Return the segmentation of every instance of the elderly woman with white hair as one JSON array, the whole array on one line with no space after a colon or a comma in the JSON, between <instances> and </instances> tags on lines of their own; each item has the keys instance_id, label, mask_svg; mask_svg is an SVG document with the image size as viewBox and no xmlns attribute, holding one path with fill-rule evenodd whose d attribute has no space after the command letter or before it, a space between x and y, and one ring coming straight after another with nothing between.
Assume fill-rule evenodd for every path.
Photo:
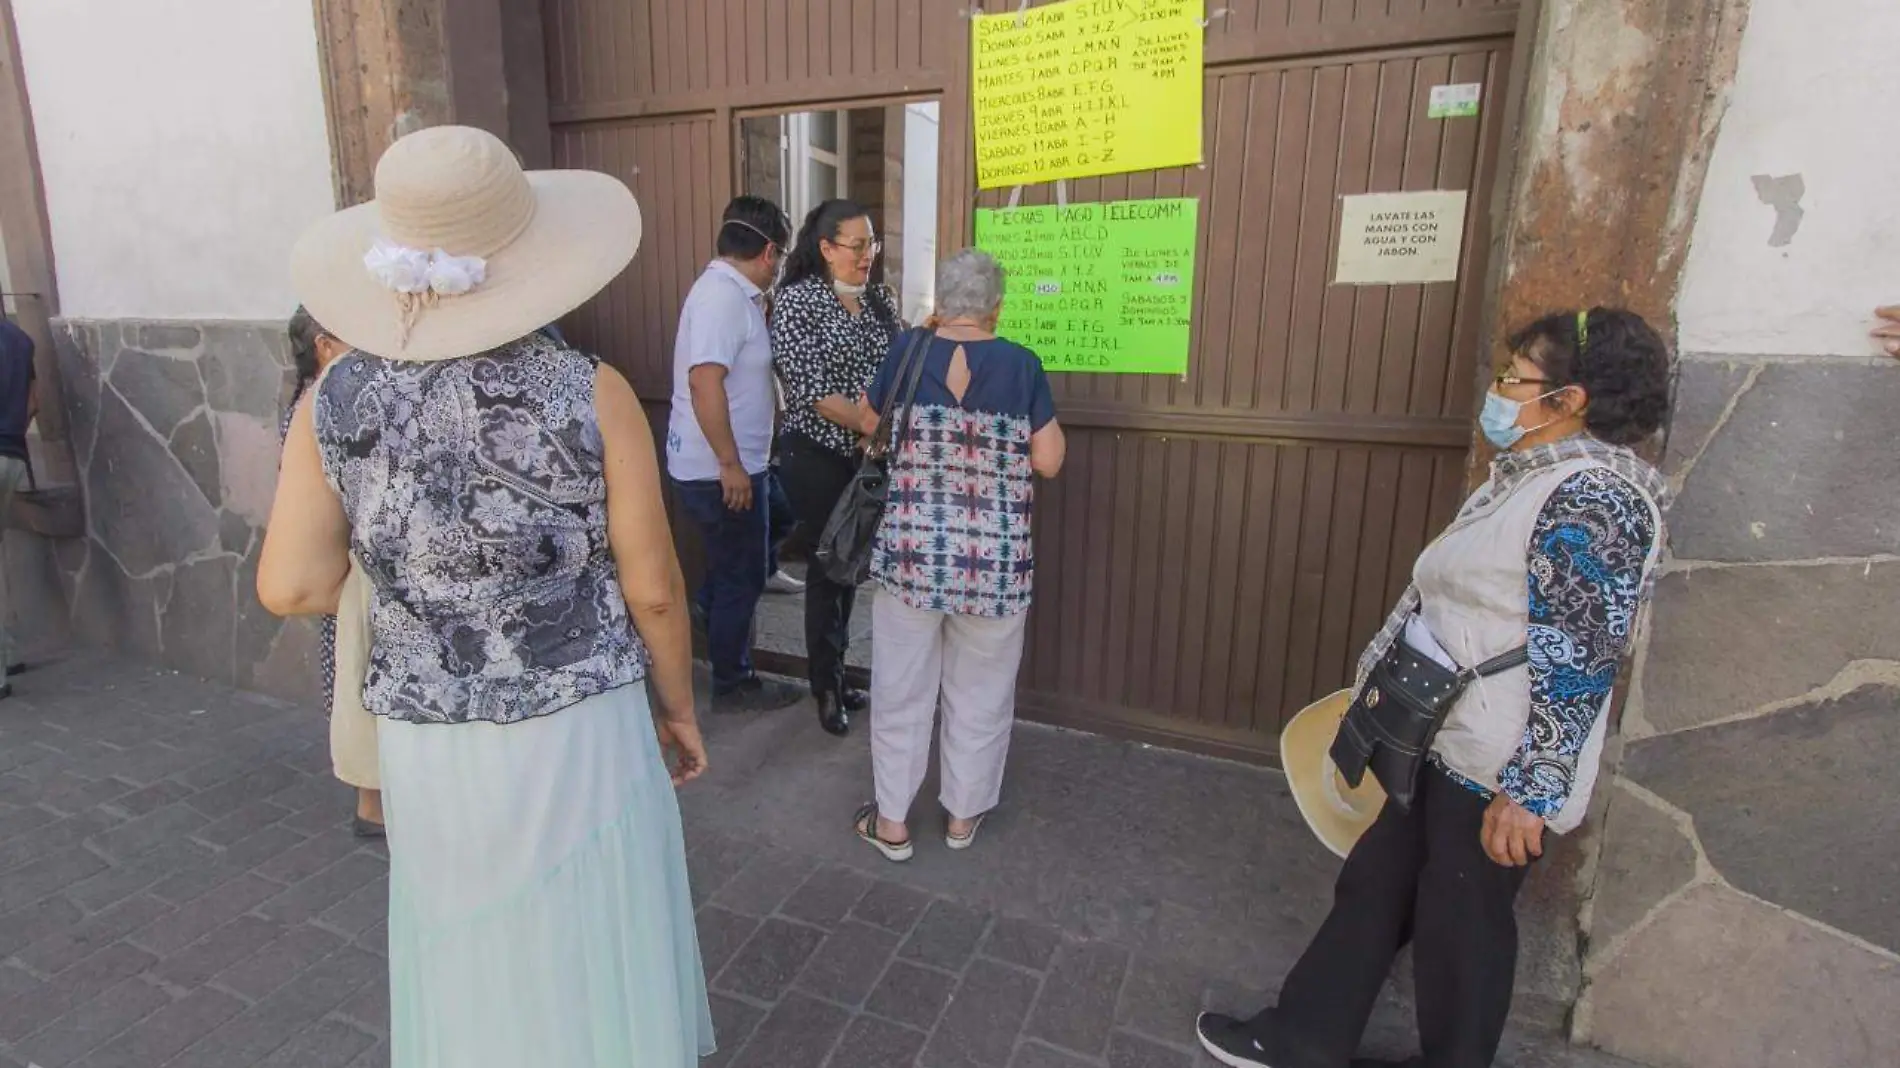
<instances>
[{"instance_id":1,"label":"elderly woman with white hair","mask_svg":"<svg viewBox=\"0 0 1900 1068\"><path fill-rule=\"evenodd\" d=\"M892 862L910 858L909 811L926 775L936 712L942 707L940 800L948 817L946 844L954 850L970 846L984 817L999 801L1014 713L1015 689L1032 592L1034 561L1031 533L1035 477L1055 477L1066 452L1047 377L1034 351L995 335L1004 292L1003 271L989 255L965 248L939 265L934 336L923 346L916 376L898 380L911 336L897 338L868 391L864 432L872 435L887 399L896 396L911 409L907 420L893 409L902 438L894 442L887 507L873 547L872 572L881 587L874 603L871 728L876 801L859 810L853 829Z\"/></svg>"}]
</instances>

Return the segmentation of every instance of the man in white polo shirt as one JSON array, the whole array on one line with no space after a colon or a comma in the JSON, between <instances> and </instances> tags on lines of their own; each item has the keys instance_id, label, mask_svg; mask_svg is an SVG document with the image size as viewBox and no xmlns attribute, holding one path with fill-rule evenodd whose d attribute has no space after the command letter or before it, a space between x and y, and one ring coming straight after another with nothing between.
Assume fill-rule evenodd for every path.
<instances>
[{"instance_id":1,"label":"man in white polo shirt","mask_svg":"<svg viewBox=\"0 0 1900 1068\"><path fill-rule=\"evenodd\" d=\"M674 352L674 384L667 442L667 462L683 511L701 530L706 556L705 579L698 601L705 612L716 710L742 711L781 708L796 702L802 695L791 686L767 683L753 669L750 653L754 614L768 577L769 537L768 469L775 423L775 387L768 330L763 312L764 292L774 281L791 234L788 221L776 204L756 196L739 196L727 206L716 239L716 256L692 287L683 306Z\"/></svg>"}]
</instances>

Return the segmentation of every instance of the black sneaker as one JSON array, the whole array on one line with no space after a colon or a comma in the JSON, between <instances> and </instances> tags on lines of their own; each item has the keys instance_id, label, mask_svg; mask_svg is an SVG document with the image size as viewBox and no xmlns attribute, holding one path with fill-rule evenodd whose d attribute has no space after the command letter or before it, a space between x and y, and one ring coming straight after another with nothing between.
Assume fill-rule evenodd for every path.
<instances>
[{"instance_id":1,"label":"black sneaker","mask_svg":"<svg viewBox=\"0 0 1900 1068\"><path fill-rule=\"evenodd\" d=\"M801 690L788 684L754 675L728 687L715 689L712 701L713 712L725 713L765 712L785 708L800 702L804 696Z\"/></svg>"},{"instance_id":2,"label":"black sneaker","mask_svg":"<svg viewBox=\"0 0 1900 1068\"><path fill-rule=\"evenodd\" d=\"M1231 1068L1273 1068L1265 1058L1265 1052L1248 1031L1244 1022L1234 1017L1215 1013L1203 1013L1197 1018L1196 1029L1202 1046L1216 1061Z\"/></svg>"}]
</instances>

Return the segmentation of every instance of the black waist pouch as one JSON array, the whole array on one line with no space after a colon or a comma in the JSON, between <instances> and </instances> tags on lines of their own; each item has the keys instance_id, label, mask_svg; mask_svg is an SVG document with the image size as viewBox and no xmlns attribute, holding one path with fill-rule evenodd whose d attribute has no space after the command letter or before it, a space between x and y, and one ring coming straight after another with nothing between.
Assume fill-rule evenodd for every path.
<instances>
[{"instance_id":1,"label":"black waist pouch","mask_svg":"<svg viewBox=\"0 0 1900 1068\"><path fill-rule=\"evenodd\" d=\"M1419 774L1445 716L1471 682L1523 665L1528 659L1527 648L1521 646L1472 668L1451 670L1407 645L1401 633L1373 669L1348 710L1329 753L1344 778L1353 787L1359 786L1369 768L1387 795L1402 810L1409 810L1416 797Z\"/></svg>"}]
</instances>

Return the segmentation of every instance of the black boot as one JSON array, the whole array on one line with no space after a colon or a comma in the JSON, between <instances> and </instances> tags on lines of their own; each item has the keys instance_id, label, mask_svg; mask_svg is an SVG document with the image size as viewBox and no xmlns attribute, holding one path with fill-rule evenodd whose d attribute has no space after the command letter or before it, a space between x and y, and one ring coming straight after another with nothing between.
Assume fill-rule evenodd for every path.
<instances>
[{"instance_id":1,"label":"black boot","mask_svg":"<svg viewBox=\"0 0 1900 1068\"><path fill-rule=\"evenodd\" d=\"M847 735L850 729L850 715L848 709L831 693L816 693L813 695L820 727L828 733L841 737Z\"/></svg>"}]
</instances>

